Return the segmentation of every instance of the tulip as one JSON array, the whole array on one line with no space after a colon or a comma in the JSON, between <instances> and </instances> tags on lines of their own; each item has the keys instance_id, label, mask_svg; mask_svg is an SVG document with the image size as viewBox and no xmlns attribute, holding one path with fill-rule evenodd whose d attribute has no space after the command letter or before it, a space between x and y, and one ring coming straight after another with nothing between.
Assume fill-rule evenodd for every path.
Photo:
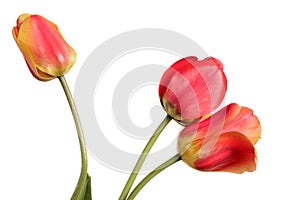
<instances>
[{"instance_id":1,"label":"tulip","mask_svg":"<svg viewBox=\"0 0 300 200\"><path fill-rule=\"evenodd\" d=\"M76 53L66 42L60 33L57 26L55 24L43 17L38 15L22 14L17 20L16 27L13 28L12 33L15 40L18 46L24 57L30 71L34 77L41 81L48 81L63 75L67 73L76 61Z\"/></svg>"},{"instance_id":2,"label":"tulip","mask_svg":"<svg viewBox=\"0 0 300 200\"><path fill-rule=\"evenodd\" d=\"M166 70L161 79L159 87L159 95L161 103L168 115L170 116L178 122L186 125L209 114L220 105L225 95L227 88L227 82L226 77L223 71L223 64L217 59L212 57L208 57L202 60L198 60L198 57L190 56L177 61Z\"/></svg>"},{"instance_id":3,"label":"tulip","mask_svg":"<svg viewBox=\"0 0 300 200\"><path fill-rule=\"evenodd\" d=\"M183 129L179 135L177 148L182 160L187 164L193 168L202 171L223 171L237 173L242 173L246 171L253 172L256 168L256 152L254 146L260 137L261 131L260 122L251 109L234 104L230 104L203 121L195 122Z\"/></svg>"}]
</instances>

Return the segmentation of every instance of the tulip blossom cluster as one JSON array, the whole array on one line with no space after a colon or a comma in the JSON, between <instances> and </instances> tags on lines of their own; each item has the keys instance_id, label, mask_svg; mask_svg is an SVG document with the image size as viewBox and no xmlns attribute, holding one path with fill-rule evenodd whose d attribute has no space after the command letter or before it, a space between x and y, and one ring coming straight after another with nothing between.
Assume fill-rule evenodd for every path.
<instances>
[{"instance_id":1,"label":"tulip blossom cluster","mask_svg":"<svg viewBox=\"0 0 300 200\"><path fill-rule=\"evenodd\" d=\"M238 173L242 173L245 171L254 171L256 168L256 152L253 145L258 141L261 131L260 122L251 109L245 107L241 107L234 103L230 104L216 113L211 115L211 112L218 107L223 100L227 89L227 82L222 63L217 58L209 57L199 61L196 57L187 57L176 62L163 74L159 87L159 95L162 105L168 114L177 121L186 126L179 135L178 140L178 151L183 161L193 168L203 171L224 171Z\"/></svg>"},{"instance_id":2,"label":"tulip blossom cluster","mask_svg":"<svg viewBox=\"0 0 300 200\"><path fill-rule=\"evenodd\" d=\"M162 76L158 90L159 98L162 106L166 112L167 116L155 131L140 156L118 200L133 200L142 187L158 173L177 161L181 160L194 169L202 171L220 171L236 173L251 172L255 170L257 158L254 146L260 137L261 131L260 122L251 109L232 103L217 111L224 99L227 88L227 81L221 61L213 57L208 57L201 60L194 56L190 56L179 60L169 67ZM82 166L78 182L71 198L73 200L92 200L90 177L87 172L87 153L84 141L83 132L73 99L64 77L76 61L76 52L64 39L55 24L40 15L23 14L19 16L15 27L13 27L12 33L30 71L35 78L41 81L48 81L58 78L67 97L75 123L80 146ZM178 153L146 176L129 195L129 193L135 179L153 145L163 130L172 119L185 127L178 135L177 149Z\"/></svg>"}]
</instances>

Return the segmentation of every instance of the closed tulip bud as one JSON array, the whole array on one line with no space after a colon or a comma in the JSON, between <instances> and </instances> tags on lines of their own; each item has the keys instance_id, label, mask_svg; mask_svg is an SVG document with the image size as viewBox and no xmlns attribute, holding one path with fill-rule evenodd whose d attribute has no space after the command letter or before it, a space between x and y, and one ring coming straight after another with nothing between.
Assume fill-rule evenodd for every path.
<instances>
[{"instance_id":1,"label":"closed tulip bud","mask_svg":"<svg viewBox=\"0 0 300 200\"><path fill-rule=\"evenodd\" d=\"M246 171L250 172L256 170L256 153L254 145L260 137L261 131L260 122L251 109L245 107L241 107L236 104L230 104L205 120L191 124L184 129L183 129L178 138L178 151L183 161L193 168L202 171L223 171L237 173L242 173Z\"/></svg>"},{"instance_id":2,"label":"closed tulip bud","mask_svg":"<svg viewBox=\"0 0 300 200\"><path fill-rule=\"evenodd\" d=\"M69 46L60 33L57 26L55 24L43 17L38 15L23 14L17 19L17 23L12 32L13 36L18 46L24 57L30 71L34 77L41 81L48 81L63 75L67 73L76 61L76 52Z\"/></svg>"},{"instance_id":3,"label":"closed tulip bud","mask_svg":"<svg viewBox=\"0 0 300 200\"><path fill-rule=\"evenodd\" d=\"M190 56L177 61L166 70L161 79L159 87L159 95L161 103L168 115L180 123L186 125L210 113L220 105L225 95L227 88L227 82L226 77L223 71L223 64L217 59L212 57L208 57L202 60L198 60L198 57Z\"/></svg>"}]
</instances>

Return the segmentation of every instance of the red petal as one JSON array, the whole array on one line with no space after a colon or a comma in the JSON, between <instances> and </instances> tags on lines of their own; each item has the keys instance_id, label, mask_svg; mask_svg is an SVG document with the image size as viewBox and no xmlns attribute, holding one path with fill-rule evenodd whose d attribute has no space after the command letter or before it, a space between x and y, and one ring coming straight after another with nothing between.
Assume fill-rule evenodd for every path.
<instances>
[{"instance_id":1,"label":"red petal","mask_svg":"<svg viewBox=\"0 0 300 200\"><path fill-rule=\"evenodd\" d=\"M198 60L198 58L194 56L188 56L190 57L183 58L177 61L168 68L163 75L160 82L159 89L159 95L160 99L161 99L167 88L167 86L174 73L180 68L181 68L188 64Z\"/></svg>"},{"instance_id":2,"label":"red petal","mask_svg":"<svg viewBox=\"0 0 300 200\"><path fill-rule=\"evenodd\" d=\"M220 136L215 144L212 149L208 151L205 149L207 145L210 146L208 143L204 144L201 148L198 159L194 163L194 168L203 171L223 171L237 173L242 173L246 171L253 172L256 168L256 157L255 150L252 144L247 137L242 134L235 132L231 132L229 133L225 133ZM203 154L202 151L207 151Z\"/></svg>"},{"instance_id":3,"label":"red petal","mask_svg":"<svg viewBox=\"0 0 300 200\"><path fill-rule=\"evenodd\" d=\"M260 137L261 133L261 127L258 118L254 115L252 110L246 107L241 107L234 103L228 105L211 116L203 121L191 124L187 127L180 133L180 137L191 137L192 134L195 140L196 139L215 137L223 133L228 132L238 132L243 134L248 137L252 144L256 143Z\"/></svg>"},{"instance_id":4,"label":"red petal","mask_svg":"<svg viewBox=\"0 0 300 200\"><path fill-rule=\"evenodd\" d=\"M234 110L230 112L229 111L228 118L232 119L231 120L227 120L223 129L223 132L230 132L234 131L239 132L247 136L252 143L254 144L259 140L261 133L261 126L259 121L257 117L254 115L252 110L246 107L240 107L236 104L233 105L231 110Z\"/></svg>"},{"instance_id":5,"label":"red petal","mask_svg":"<svg viewBox=\"0 0 300 200\"><path fill-rule=\"evenodd\" d=\"M36 45L35 47L33 44L32 48L34 51L36 58L39 58L38 62L41 62L41 64L49 63L51 65L57 67L64 66L68 65L70 52L69 47L61 35L56 25L41 16L37 15L32 15L28 22L31 26L32 36L32 40Z\"/></svg>"}]
</instances>

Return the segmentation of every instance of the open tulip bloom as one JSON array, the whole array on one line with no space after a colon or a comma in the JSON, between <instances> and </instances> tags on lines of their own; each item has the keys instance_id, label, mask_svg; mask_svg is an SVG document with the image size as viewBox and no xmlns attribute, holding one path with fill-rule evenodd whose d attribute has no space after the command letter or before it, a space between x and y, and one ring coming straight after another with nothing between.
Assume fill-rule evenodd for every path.
<instances>
[{"instance_id":1,"label":"open tulip bloom","mask_svg":"<svg viewBox=\"0 0 300 200\"><path fill-rule=\"evenodd\" d=\"M188 126L179 134L178 141L178 151L183 161L193 168L203 171L224 171L236 173L242 173L246 171L254 171L256 168L256 153L253 145L257 142L260 136L261 130L260 124L257 118L253 113L251 109L245 107L241 107L236 104L231 104L227 106L203 121L196 122Z\"/></svg>"},{"instance_id":2,"label":"open tulip bloom","mask_svg":"<svg viewBox=\"0 0 300 200\"><path fill-rule=\"evenodd\" d=\"M181 160L194 169L202 171L220 171L236 173L251 172L256 169L257 156L254 146L260 137L261 127L258 119L250 108L242 107L235 103L230 104L220 110L216 111L223 100L227 89L227 81L221 61L213 57L208 57L201 60L194 56L190 56L179 60L169 67L162 76L158 90L159 98L162 106L166 112L166 116L147 143L138 160L121 193L119 200L134 199L140 190L154 177L164 169ZM23 14L18 17L16 26L12 29L12 33L30 71L35 78L41 81L47 81L58 78L66 95L75 123L80 146L82 166L77 185L71 198L73 200L91 200L91 179L87 172L87 156L82 129L76 107L64 76L71 68L76 60L76 53L63 38L56 25L40 15ZM178 153L152 171L129 193L134 182L149 152L161 133L172 119L185 127L178 135L177 149Z\"/></svg>"}]
</instances>

